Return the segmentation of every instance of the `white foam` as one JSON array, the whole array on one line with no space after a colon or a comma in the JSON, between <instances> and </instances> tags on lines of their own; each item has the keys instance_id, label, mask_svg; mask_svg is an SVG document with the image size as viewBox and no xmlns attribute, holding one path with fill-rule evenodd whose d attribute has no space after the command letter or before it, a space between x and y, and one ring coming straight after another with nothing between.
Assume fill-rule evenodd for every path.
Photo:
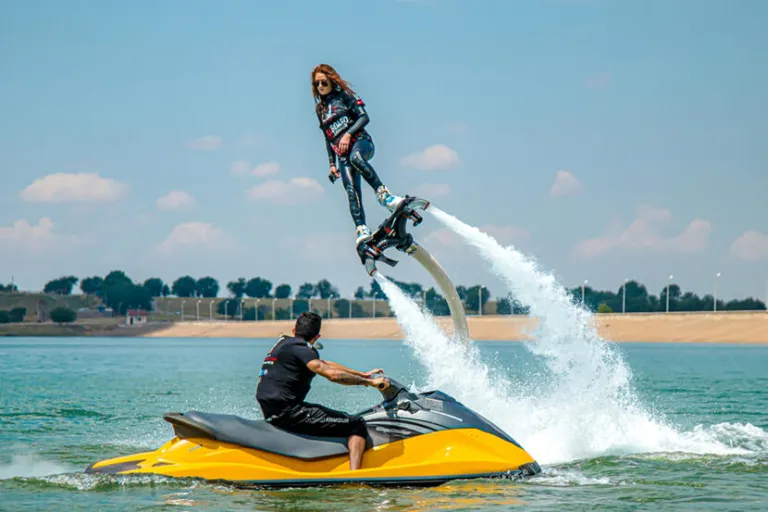
<instances>
[{"instance_id":1,"label":"white foam","mask_svg":"<svg viewBox=\"0 0 768 512\"><path fill-rule=\"evenodd\" d=\"M406 340L428 371L429 385L441 388L498 425L515 438L543 465L609 455L663 452L681 452L703 454L747 454L768 451L768 433L752 425L700 425L685 433L640 402L631 388L631 371L618 349L600 338L593 327L591 314L571 302L567 292L552 275L541 270L535 261L511 247L503 247L491 237L432 206L428 211L476 250L519 302L530 307L531 314L541 320L533 341L524 344L531 353L545 362L548 373L546 379L522 373L498 374L482 362L475 348L450 341L435 322L395 285L378 272L377 277L406 336Z\"/></svg>"},{"instance_id":2,"label":"white foam","mask_svg":"<svg viewBox=\"0 0 768 512\"><path fill-rule=\"evenodd\" d=\"M0 464L0 480L22 477L32 477L30 478L42 477L66 473L82 469L69 465L65 465L59 462L47 460L35 454L29 455L13 455L9 464Z\"/></svg>"}]
</instances>

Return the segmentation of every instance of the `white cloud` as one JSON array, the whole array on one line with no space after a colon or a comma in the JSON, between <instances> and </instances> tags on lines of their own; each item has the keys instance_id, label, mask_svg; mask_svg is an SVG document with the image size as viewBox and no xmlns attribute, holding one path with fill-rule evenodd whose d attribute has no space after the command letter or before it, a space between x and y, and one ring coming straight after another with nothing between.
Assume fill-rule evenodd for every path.
<instances>
[{"instance_id":1,"label":"white cloud","mask_svg":"<svg viewBox=\"0 0 768 512\"><path fill-rule=\"evenodd\" d=\"M197 250L203 247L213 247L226 245L228 241L226 235L222 229L214 226L210 223L196 222L188 222L176 225L166 239L156 247L157 252L165 254L169 254L177 250Z\"/></svg>"},{"instance_id":2,"label":"white cloud","mask_svg":"<svg viewBox=\"0 0 768 512\"><path fill-rule=\"evenodd\" d=\"M733 243L730 248L731 254L740 259L751 261L756 261L764 258L768 258L768 234L764 234L753 230L749 230L739 236Z\"/></svg>"},{"instance_id":3,"label":"white cloud","mask_svg":"<svg viewBox=\"0 0 768 512\"><path fill-rule=\"evenodd\" d=\"M232 163L230 167L230 172L235 175L243 176L249 174L259 177L263 177L278 173L280 169L279 165L276 161L271 161L259 164L253 168L251 168L251 163L247 160L240 160Z\"/></svg>"},{"instance_id":4,"label":"white cloud","mask_svg":"<svg viewBox=\"0 0 768 512\"><path fill-rule=\"evenodd\" d=\"M159 209L169 211L187 209L194 205L195 201L194 197L184 191L174 190L163 196L157 200L157 205Z\"/></svg>"},{"instance_id":5,"label":"white cloud","mask_svg":"<svg viewBox=\"0 0 768 512\"><path fill-rule=\"evenodd\" d=\"M187 144L188 149L196 151L210 151L218 149L221 147L222 141L221 137L216 135L207 135L188 141Z\"/></svg>"},{"instance_id":6,"label":"white cloud","mask_svg":"<svg viewBox=\"0 0 768 512\"><path fill-rule=\"evenodd\" d=\"M555 180L550 190L550 195L554 197L562 197L577 194L583 192L585 188L583 184L569 171L561 170L557 172Z\"/></svg>"},{"instance_id":7,"label":"white cloud","mask_svg":"<svg viewBox=\"0 0 768 512\"><path fill-rule=\"evenodd\" d=\"M55 225L49 217L42 217L36 225L31 225L25 220L21 219L16 221L10 226L0 226L0 244L8 244L13 250L23 249L35 252L43 249L47 247L55 240L56 236L53 231Z\"/></svg>"},{"instance_id":8,"label":"white cloud","mask_svg":"<svg viewBox=\"0 0 768 512\"><path fill-rule=\"evenodd\" d=\"M96 173L54 173L38 179L20 192L19 196L22 200L32 202L106 202L113 201L121 197L127 188L124 184L108 178L102 178Z\"/></svg>"},{"instance_id":9,"label":"white cloud","mask_svg":"<svg viewBox=\"0 0 768 512\"><path fill-rule=\"evenodd\" d=\"M452 188L447 184L427 183L418 186L413 189L413 195L419 196L429 200L432 198L448 195Z\"/></svg>"},{"instance_id":10,"label":"white cloud","mask_svg":"<svg viewBox=\"0 0 768 512\"><path fill-rule=\"evenodd\" d=\"M575 254L584 258L594 257L620 249L624 249L638 253L692 253L699 252L706 248L711 230L711 222L699 219L692 220L682 232L674 236L666 237L659 232L662 225L668 224L672 217L669 210L646 205L641 205L638 210L636 218L626 229L622 228L621 223L617 221L611 225L603 236L586 240L578 244L575 249Z\"/></svg>"},{"instance_id":11,"label":"white cloud","mask_svg":"<svg viewBox=\"0 0 768 512\"><path fill-rule=\"evenodd\" d=\"M273 174L277 173L279 170L279 166L277 162L271 161L269 162L263 163L256 166L251 172L255 176L262 177Z\"/></svg>"},{"instance_id":12,"label":"white cloud","mask_svg":"<svg viewBox=\"0 0 768 512\"><path fill-rule=\"evenodd\" d=\"M446 145L433 145L420 152L409 155L400 160L400 165L413 167L424 170L434 170L445 169L458 166L461 162L458 153Z\"/></svg>"},{"instance_id":13,"label":"white cloud","mask_svg":"<svg viewBox=\"0 0 768 512\"><path fill-rule=\"evenodd\" d=\"M262 200L269 201L280 204L288 204L301 202L312 198L324 192L323 188L316 180L305 177L294 178L287 182L280 180L269 180L254 186L246 192L247 197L254 200Z\"/></svg>"}]
</instances>

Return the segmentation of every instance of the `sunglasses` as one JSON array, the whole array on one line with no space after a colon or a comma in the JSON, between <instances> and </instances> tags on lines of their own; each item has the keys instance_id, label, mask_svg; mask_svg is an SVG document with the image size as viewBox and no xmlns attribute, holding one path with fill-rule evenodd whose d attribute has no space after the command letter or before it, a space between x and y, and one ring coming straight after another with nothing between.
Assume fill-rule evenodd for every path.
<instances>
[{"instance_id":1,"label":"sunglasses","mask_svg":"<svg viewBox=\"0 0 768 512\"><path fill-rule=\"evenodd\" d=\"M319 81L315 81L314 84L316 87L321 85L325 87L329 85L329 82L326 80L317 80Z\"/></svg>"}]
</instances>

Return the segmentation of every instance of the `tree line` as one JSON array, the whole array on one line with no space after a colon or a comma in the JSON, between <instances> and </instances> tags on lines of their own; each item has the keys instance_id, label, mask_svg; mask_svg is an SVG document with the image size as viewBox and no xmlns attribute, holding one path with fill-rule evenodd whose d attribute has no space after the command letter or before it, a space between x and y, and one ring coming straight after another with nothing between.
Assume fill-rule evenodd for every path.
<instances>
[{"instance_id":1,"label":"tree line","mask_svg":"<svg viewBox=\"0 0 768 512\"><path fill-rule=\"evenodd\" d=\"M217 298L221 290L219 281L210 276L195 278L189 275L181 276L170 284L157 277L146 279L143 283L135 282L121 270L113 270L105 276L92 276L82 279L69 275L49 281L43 291L50 294L70 295L77 283L84 294L98 296L107 307L122 315L129 309L152 310L154 298L173 296L183 298ZM225 284L229 297L236 299L252 298L257 299L284 299L293 298L300 301L293 313L300 313L304 306L300 302L316 298L336 300L335 308L339 316L347 316L352 308L352 316L360 316L360 306L341 298L338 288L325 278L315 283L305 282L295 292L290 284L282 283L276 286L268 279L260 277L249 278L240 277ZM574 303L583 303L584 307L595 312L654 312L667 311L667 286L657 295L651 294L645 286L634 280L621 285L615 290L598 290L591 287L577 287L566 290ZM418 283L393 280L407 296L424 302L425 307L435 316L450 315L448 303L433 286L427 289ZM683 292L679 286L673 283L669 287L669 311L705 311L714 309L714 297L710 295L699 296L693 292ZM468 313L478 313L489 301L492 292L482 285L467 286L459 285L456 290ZM766 310L765 303L752 297L743 299L717 300L717 310ZM528 314L529 310L511 295L499 299L496 304L496 314ZM265 316L266 312L245 309L240 313L240 300L219 303L216 310L219 314L251 316L255 318ZM371 281L368 287L359 286L353 295L357 299L387 299L376 279ZM0 285L0 291L18 291L15 287Z\"/></svg>"}]
</instances>

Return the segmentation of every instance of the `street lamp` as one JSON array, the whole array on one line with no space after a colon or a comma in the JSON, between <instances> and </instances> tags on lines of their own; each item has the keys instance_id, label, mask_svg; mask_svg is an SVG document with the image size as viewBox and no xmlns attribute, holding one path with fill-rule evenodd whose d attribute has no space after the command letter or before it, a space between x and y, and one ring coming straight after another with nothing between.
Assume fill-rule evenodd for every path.
<instances>
[{"instance_id":1,"label":"street lamp","mask_svg":"<svg viewBox=\"0 0 768 512\"><path fill-rule=\"evenodd\" d=\"M276 302L276 298L273 298L272 301L272 320L275 321L276 319L276 310L275 306Z\"/></svg>"},{"instance_id":2,"label":"street lamp","mask_svg":"<svg viewBox=\"0 0 768 512\"><path fill-rule=\"evenodd\" d=\"M185 302L183 299L181 302L181 320L183 323L184 319L184 306Z\"/></svg>"},{"instance_id":3,"label":"street lamp","mask_svg":"<svg viewBox=\"0 0 768 512\"><path fill-rule=\"evenodd\" d=\"M209 320L212 321L213 321L212 313L212 309L214 301L215 300L211 300L209 303Z\"/></svg>"},{"instance_id":4,"label":"street lamp","mask_svg":"<svg viewBox=\"0 0 768 512\"><path fill-rule=\"evenodd\" d=\"M478 316L482 316L482 286L479 286L478 291Z\"/></svg>"},{"instance_id":5,"label":"street lamp","mask_svg":"<svg viewBox=\"0 0 768 512\"><path fill-rule=\"evenodd\" d=\"M669 291L671 280L674 276L673 275L669 275L667 286L666 297L666 311L668 314L669 310L669 299L670 301L669 295Z\"/></svg>"},{"instance_id":6,"label":"street lamp","mask_svg":"<svg viewBox=\"0 0 768 512\"><path fill-rule=\"evenodd\" d=\"M713 311L716 312L717 310L717 278L721 276L721 273L718 272L715 276L714 283L714 302Z\"/></svg>"},{"instance_id":7,"label":"street lamp","mask_svg":"<svg viewBox=\"0 0 768 512\"><path fill-rule=\"evenodd\" d=\"M242 323L243 319L243 312L245 300L243 299L241 299L240 304L240 320Z\"/></svg>"},{"instance_id":8,"label":"street lamp","mask_svg":"<svg viewBox=\"0 0 768 512\"><path fill-rule=\"evenodd\" d=\"M196 303L196 321L199 322L199 306L201 302L201 300L198 300Z\"/></svg>"},{"instance_id":9,"label":"street lamp","mask_svg":"<svg viewBox=\"0 0 768 512\"><path fill-rule=\"evenodd\" d=\"M623 288L622 310L622 313L625 313L626 303L626 286L629 279L625 277Z\"/></svg>"}]
</instances>

